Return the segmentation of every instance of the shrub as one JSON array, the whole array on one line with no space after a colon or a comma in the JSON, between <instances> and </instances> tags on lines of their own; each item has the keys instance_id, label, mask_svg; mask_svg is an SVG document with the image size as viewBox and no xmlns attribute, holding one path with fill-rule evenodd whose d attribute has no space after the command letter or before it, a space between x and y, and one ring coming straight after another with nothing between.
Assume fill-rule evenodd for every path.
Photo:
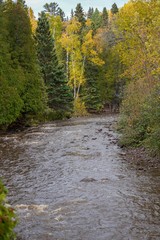
<instances>
[{"instance_id":1,"label":"shrub","mask_svg":"<svg viewBox=\"0 0 160 240\"><path fill-rule=\"evenodd\" d=\"M78 98L74 100L74 114L73 114L75 117L86 116L88 115L85 105L85 103L79 98Z\"/></svg>"},{"instance_id":2,"label":"shrub","mask_svg":"<svg viewBox=\"0 0 160 240\"><path fill-rule=\"evenodd\" d=\"M121 114L121 119L119 123L119 129L122 133L122 137L119 144L125 146L132 145L140 145L140 144L146 147L155 155L160 156L160 85L157 84L157 85L151 92L143 102L142 101L140 105L137 104L137 109L135 105L135 107L136 111L138 111L137 115L135 111L134 112L131 106L136 104L135 103L133 98L129 104L128 101L124 102L123 108Z\"/></svg>"},{"instance_id":3,"label":"shrub","mask_svg":"<svg viewBox=\"0 0 160 240\"><path fill-rule=\"evenodd\" d=\"M69 112L70 111L60 110L55 110L48 108L48 110L47 108L43 117L43 121L49 121L62 120L71 118L71 113L72 115L71 111Z\"/></svg>"},{"instance_id":4,"label":"shrub","mask_svg":"<svg viewBox=\"0 0 160 240\"><path fill-rule=\"evenodd\" d=\"M5 187L4 186L0 180L0 239L3 240L8 240L15 239L15 234L13 230L16 225L17 221L16 216L14 210L10 205L6 204L6 197L7 191Z\"/></svg>"}]
</instances>

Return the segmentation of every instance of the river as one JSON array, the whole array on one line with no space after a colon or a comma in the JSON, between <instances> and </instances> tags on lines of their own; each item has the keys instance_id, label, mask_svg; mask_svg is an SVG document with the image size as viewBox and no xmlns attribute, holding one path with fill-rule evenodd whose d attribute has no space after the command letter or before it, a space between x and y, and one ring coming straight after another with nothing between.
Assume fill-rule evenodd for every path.
<instances>
[{"instance_id":1,"label":"river","mask_svg":"<svg viewBox=\"0 0 160 240\"><path fill-rule=\"evenodd\" d=\"M16 209L19 219L19 223L15 230L19 240L160 240L160 171L140 171L127 162L125 150L121 149L117 144L118 135L114 129L114 126L117 120L117 116L111 115L108 116L100 116L72 119L65 121L59 121L42 125L38 127L30 128L23 132L5 135L0 137L0 175L3 176L3 180L9 191L8 200Z\"/></svg>"}]
</instances>

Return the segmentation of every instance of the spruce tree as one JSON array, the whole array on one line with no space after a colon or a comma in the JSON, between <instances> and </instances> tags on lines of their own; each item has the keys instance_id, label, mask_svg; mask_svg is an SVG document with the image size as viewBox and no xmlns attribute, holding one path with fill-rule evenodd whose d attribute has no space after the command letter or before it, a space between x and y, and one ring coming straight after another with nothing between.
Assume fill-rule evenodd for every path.
<instances>
[{"instance_id":1,"label":"spruce tree","mask_svg":"<svg viewBox=\"0 0 160 240\"><path fill-rule=\"evenodd\" d=\"M112 14L114 14L118 13L119 10L116 3L115 2L112 6L111 11Z\"/></svg>"},{"instance_id":2,"label":"spruce tree","mask_svg":"<svg viewBox=\"0 0 160 240\"><path fill-rule=\"evenodd\" d=\"M92 15L91 19L92 21L92 28L94 32L95 33L97 29L101 27L102 25L102 17L98 9L96 8L93 14Z\"/></svg>"},{"instance_id":3,"label":"spruce tree","mask_svg":"<svg viewBox=\"0 0 160 240\"><path fill-rule=\"evenodd\" d=\"M99 88L98 84L99 74L99 67L94 64L94 63L87 61L85 68L85 77L86 81L83 87L82 92L82 97L85 103L85 104L87 111L92 112L97 112L101 110L102 108L102 104L100 96Z\"/></svg>"},{"instance_id":4,"label":"spruce tree","mask_svg":"<svg viewBox=\"0 0 160 240\"><path fill-rule=\"evenodd\" d=\"M42 11L38 20L38 25L36 31L37 51L40 67L41 65L41 73L42 71L44 81L47 87L47 89L49 100L49 107L55 110L67 110L71 109L72 103L73 98L69 87L68 88L67 83L63 68L62 67L58 62L58 60L54 46L54 40L51 34L50 29L49 23L45 13L43 12Z\"/></svg>"},{"instance_id":5,"label":"spruce tree","mask_svg":"<svg viewBox=\"0 0 160 240\"><path fill-rule=\"evenodd\" d=\"M74 12L72 8L71 11L71 20L74 16Z\"/></svg>"},{"instance_id":6,"label":"spruce tree","mask_svg":"<svg viewBox=\"0 0 160 240\"><path fill-rule=\"evenodd\" d=\"M94 12L94 9L90 7L89 7L87 15L87 18L91 19L92 16Z\"/></svg>"},{"instance_id":7,"label":"spruce tree","mask_svg":"<svg viewBox=\"0 0 160 240\"><path fill-rule=\"evenodd\" d=\"M85 25L86 20L85 19L84 11L80 3L78 3L75 10L75 16L77 19L82 25L83 28Z\"/></svg>"},{"instance_id":8,"label":"spruce tree","mask_svg":"<svg viewBox=\"0 0 160 240\"><path fill-rule=\"evenodd\" d=\"M108 24L108 13L106 8L104 6L102 14L102 27L106 27Z\"/></svg>"}]
</instances>

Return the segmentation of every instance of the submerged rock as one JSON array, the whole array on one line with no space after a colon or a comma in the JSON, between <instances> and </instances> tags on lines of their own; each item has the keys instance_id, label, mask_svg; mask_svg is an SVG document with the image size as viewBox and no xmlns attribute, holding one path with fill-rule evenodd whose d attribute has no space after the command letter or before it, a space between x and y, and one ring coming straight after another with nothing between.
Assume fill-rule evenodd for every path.
<instances>
[{"instance_id":1,"label":"submerged rock","mask_svg":"<svg viewBox=\"0 0 160 240\"><path fill-rule=\"evenodd\" d=\"M83 179L79 182L93 182L98 181L96 179L92 178L87 178L87 177Z\"/></svg>"}]
</instances>

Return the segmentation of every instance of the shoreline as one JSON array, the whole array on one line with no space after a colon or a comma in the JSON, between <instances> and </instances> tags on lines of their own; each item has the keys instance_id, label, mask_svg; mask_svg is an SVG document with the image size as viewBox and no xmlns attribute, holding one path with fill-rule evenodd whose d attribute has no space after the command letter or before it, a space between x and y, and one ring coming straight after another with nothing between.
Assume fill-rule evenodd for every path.
<instances>
[{"instance_id":1,"label":"shoreline","mask_svg":"<svg viewBox=\"0 0 160 240\"><path fill-rule=\"evenodd\" d=\"M135 166L136 169L142 171L148 171L154 169L154 170L156 169L160 171L160 157L156 156L152 156L148 151L148 150L143 147L127 147L129 148L124 148L125 153L125 160L129 162L131 165Z\"/></svg>"}]
</instances>

